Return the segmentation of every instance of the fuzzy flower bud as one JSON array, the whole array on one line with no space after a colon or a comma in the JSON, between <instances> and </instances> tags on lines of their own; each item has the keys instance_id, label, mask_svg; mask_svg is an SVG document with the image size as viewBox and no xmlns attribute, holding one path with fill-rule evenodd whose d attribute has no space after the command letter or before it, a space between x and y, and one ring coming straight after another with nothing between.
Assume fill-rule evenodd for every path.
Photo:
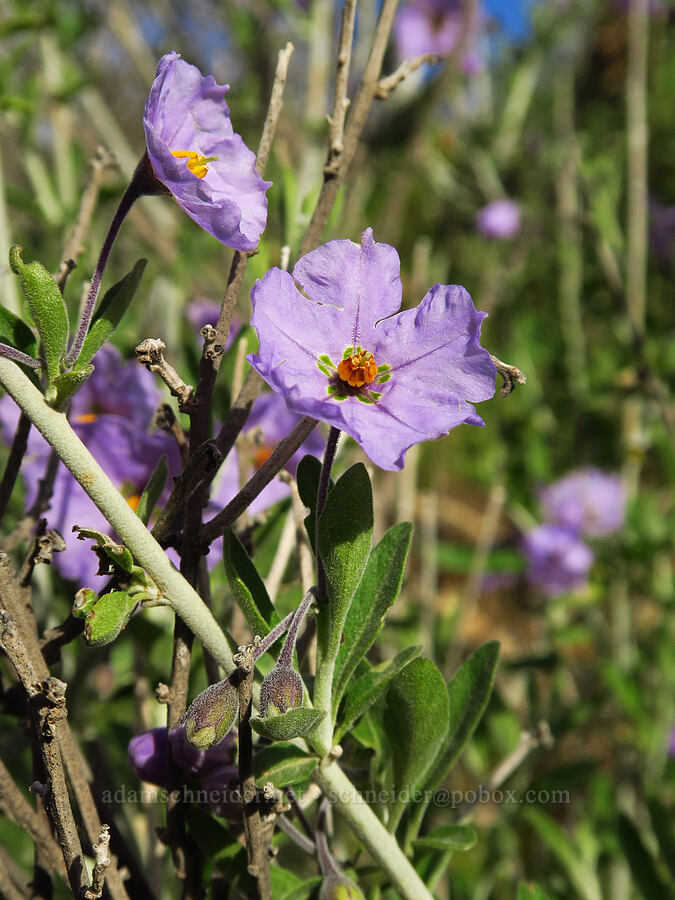
<instances>
[{"instance_id":1,"label":"fuzzy flower bud","mask_svg":"<svg viewBox=\"0 0 675 900\"><path fill-rule=\"evenodd\" d=\"M262 717L266 716L270 705L274 708L273 715L286 713L290 709L301 705L303 697L303 682L298 673L291 666L277 665L266 677L261 685L260 704L260 710Z\"/></svg>"},{"instance_id":2,"label":"fuzzy flower bud","mask_svg":"<svg viewBox=\"0 0 675 900\"><path fill-rule=\"evenodd\" d=\"M331 873L323 880L319 896L319 900L365 900L363 893L355 883L341 874Z\"/></svg>"},{"instance_id":3,"label":"fuzzy flower bud","mask_svg":"<svg viewBox=\"0 0 675 900\"><path fill-rule=\"evenodd\" d=\"M194 699L184 718L185 736L190 744L201 750L219 744L223 739L233 724L238 711L238 690L230 677L216 684L211 685Z\"/></svg>"}]
</instances>

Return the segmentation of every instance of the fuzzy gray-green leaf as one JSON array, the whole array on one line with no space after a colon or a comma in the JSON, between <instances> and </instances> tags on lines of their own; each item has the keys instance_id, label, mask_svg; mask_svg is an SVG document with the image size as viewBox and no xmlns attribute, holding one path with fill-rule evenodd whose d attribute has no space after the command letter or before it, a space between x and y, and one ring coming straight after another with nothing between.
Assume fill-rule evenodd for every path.
<instances>
[{"instance_id":1,"label":"fuzzy gray-green leaf","mask_svg":"<svg viewBox=\"0 0 675 900\"><path fill-rule=\"evenodd\" d=\"M252 729L261 736L272 741L289 741L307 734L314 729L325 716L325 711L321 710L303 707L296 707L281 715L264 718L255 717L250 720Z\"/></svg>"}]
</instances>

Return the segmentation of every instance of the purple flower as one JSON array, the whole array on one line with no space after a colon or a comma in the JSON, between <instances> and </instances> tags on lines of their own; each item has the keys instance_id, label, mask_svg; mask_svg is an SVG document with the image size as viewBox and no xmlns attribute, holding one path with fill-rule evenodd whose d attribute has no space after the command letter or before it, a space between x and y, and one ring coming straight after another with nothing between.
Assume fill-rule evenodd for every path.
<instances>
[{"instance_id":1,"label":"purple flower","mask_svg":"<svg viewBox=\"0 0 675 900\"><path fill-rule=\"evenodd\" d=\"M650 240L653 251L660 264L665 265L671 262L675 255L675 206L667 206L652 198L649 205L650 218L649 223Z\"/></svg>"},{"instance_id":2,"label":"purple flower","mask_svg":"<svg viewBox=\"0 0 675 900\"><path fill-rule=\"evenodd\" d=\"M228 734L217 746L201 751L189 744L185 736L184 728L181 726L168 733L166 727L154 728L133 737L129 743L128 750L128 762L140 779L164 787L168 786L168 755L170 742L174 761L185 773L194 776L205 776L212 772L232 763L234 756L234 732Z\"/></svg>"},{"instance_id":3,"label":"purple flower","mask_svg":"<svg viewBox=\"0 0 675 900\"><path fill-rule=\"evenodd\" d=\"M394 34L398 56L402 59L411 59L426 53L431 53L439 57L447 57L454 49L463 30L463 15L462 4L456 0L412 0L399 9L394 24ZM474 72L480 68L479 57L473 52L465 52L462 67L466 73ZM475 31L475 27L471 27L470 32Z\"/></svg>"},{"instance_id":4,"label":"purple flower","mask_svg":"<svg viewBox=\"0 0 675 900\"><path fill-rule=\"evenodd\" d=\"M218 816L232 820L242 819L241 792L240 794L238 768L230 764L211 771L202 782L202 788L205 792L207 801L213 812Z\"/></svg>"},{"instance_id":5,"label":"purple flower","mask_svg":"<svg viewBox=\"0 0 675 900\"><path fill-rule=\"evenodd\" d=\"M156 177L171 193L183 209L204 229L226 245L241 251L255 250L266 223L267 207L266 192L271 183L261 180L255 167L255 155L233 130L225 97L229 86L218 85L212 76L204 77L196 67L182 60L176 52L170 52L159 61L156 77L145 106L144 125L148 154Z\"/></svg>"},{"instance_id":6,"label":"purple flower","mask_svg":"<svg viewBox=\"0 0 675 900\"><path fill-rule=\"evenodd\" d=\"M400 312L401 298L400 262L394 247L374 241L371 228L363 233L360 246L348 240L332 240L298 261L292 275L275 267L252 288L253 324L259 336L259 352L247 359L295 413L317 417L350 434L379 467L391 470L402 469L405 451L414 444L442 436L461 423L484 424L470 403L494 396L495 369L486 350L479 343L481 321L485 315L476 311L469 295L460 285L434 285L417 308Z\"/></svg>"},{"instance_id":7,"label":"purple flower","mask_svg":"<svg viewBox=\"0 0 675 900\"><path fill-rule=\"evenodd\" d=\"M147 433L155 408L162 395L155 386L153 376L133 360L125 362L114 347L106 345L96 354L94 373L73 399L70 418L73 428L134 509L160 455L168 455L170 473L176 474L181 470L175 441L163 432ZM54 563L60 574L81 584L91 584L98 568L98 561L88 541L79 541L72 532L73 525L82 525L113 535L110 526L81 487L64 466L60 465L56 476L50 508L46 514L49 527L58 530L66 540L66 550L54 556ZM31 429L27 451L21 471L26 487L26 503L29 508L36 498L50 452L49 446L35 429ZM18 417L17 406L8 398L3 398L0 404L0 427L6 441L11 441Z\"/></svg>"},{"instance_id":8,"label":"purple flower","mask_svg":"<svg viewBox=\"0 0 675 900\"><path fill-rule=\"evenodd\" d=\"M521 224L521 213L520 206L514 200L502 199L491 202L478 211L476 218L476 227L486 237L496 239L510 239L516 236L520 230Z\"/></svg>"},{"instance_id":9,"label":"purple flower","mask_svg":"<svg viewBox=\"0 0 675 900\"><path fill-rule=\"evenodd\" d=\"M566 592L583 588L587 580L587 576L593 561L593 554L589 547L579 538L575 530L557 525L544 524L534 528L524 535L522 541L522 549L528 564L526 575L529 582L540 589L548 596L556 596Z\"/></svg>"},{"instance_id":10,"label":"purple flower","mask_svg":"<svg viewBox=\"0 0 675 900\"><path fill-rule=\"evenodd\" d=\"M623 527L625 515L625 492L620 476L604 472L596 468L588 467L570 473L558 481L543 489L540 494L540 502L546 519L552 523L569 527L588 537L601 537L614 533Z\"/></svg>"},{"instance_id":11,"label":"purple flower","mask_svg":"<svg viewBox=\"0 0 675 900\"><path fill-rule=\"evenodd\" d=\"M199 335L202 329L207 325L216 326L219 316L221 305L214 301L207 298L200 297L192 301L186 308L186 317L197 335ZM230 347L238 336L242 328L242 324L238 317L233 316L229 332L225 346L226 351Z\"/></svg>"},{"instance_id":12,"label":"purple flower","mask_svg":"<svg viewBox=\"0 0 675 900\"><path fill-rule=\"evenodd\" d=\"M671 730L669 735L667 748L668 754L671 758L675 758L675 725Z\"/></svg>"}]
</instances>

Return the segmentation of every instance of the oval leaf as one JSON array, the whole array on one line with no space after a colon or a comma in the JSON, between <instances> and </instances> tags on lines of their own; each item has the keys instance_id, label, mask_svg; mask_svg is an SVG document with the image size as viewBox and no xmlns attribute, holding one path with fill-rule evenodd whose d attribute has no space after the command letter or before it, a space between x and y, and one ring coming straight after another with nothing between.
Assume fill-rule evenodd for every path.
<instances>
[{"instance_id":1,"label":"oval leaf","mask_svg":"<svg viewBox=\"0 0 675 900\"><path fill-rule=\"evenodd\" d=\"M318 758L309 755L298 748L295 744L279 742L256 750L254 757L254 771L257 783L262 786L267 782L272 782L277 788L307 782L318 763Z\"/></svg>"},{"instance_id":2,"label":"oval leaf","mask_svg":"<svg viewBox=\"0 0 675 900\"><path fill-rule=\"evenodd\" d=\"M268 634L272 626L278 623L279 618L269 598L265 585L242 544L231 529L226 529L223 534L223 559L227 578L236 601L242 611L253 634L264 636Z\"/></svg>"},{"instance_id":3,"label":"oval leaf","mask_svg":"<svg viewBox=\"0 0 675 900\"><path fill-rule=\"evenodd\" d=\"M421 848L445 851L465 851L471 849L477 843L477 832L472 826L456 825L444 825L435 829L424 837L413 842L414 848Z\"/></svg>"},{"instance_id":4,"label":"oval leaf","mask_svg":"<svg viewBox=\"0 0 675 900\"><path fill-rule=\"evenodd\" d=\"M31 329L23 321L9 310L0 305L0 342L15 348L30 356L35 357L37 352L37 341Z\"/></svg>"},{"instance_id":5,"label":"oval leaf","mask_svg":"<svg viewBox=\"0 0 675 900\"><path fill-rule=\"evenodd\" d=\"M251 719L251 728L261 736L271 741L288 741L298 737L302 737L314 729L325 716L325 711L311 708L297 707L281 715L264 718L255 717Z\"/></svg>"},{"instance_id":6,"label":"oval leaf","mask_svg":"<svg viewBox=\"0 0 675 900\"><path fill-rule=\"evenodd\" d=\"M85 639L90 646L103 646L115 640L129 621L138 604L138 599L131 597L124 591L115 591L102 596L94 603L93 610L86 616L84 629Z\"/></svg>"}]
</instances>

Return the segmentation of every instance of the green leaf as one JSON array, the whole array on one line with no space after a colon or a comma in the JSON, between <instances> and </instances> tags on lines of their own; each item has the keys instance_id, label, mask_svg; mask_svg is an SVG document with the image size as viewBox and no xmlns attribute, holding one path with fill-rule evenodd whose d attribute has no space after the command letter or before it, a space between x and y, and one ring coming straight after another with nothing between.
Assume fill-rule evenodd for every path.
<instances>
[{"instance_id":1,"label":"green leaf","mask_svg":"<svg viewBox=\"0 0 675 900\"><path fill-rule=\"evenodd\" d=\"M309 900L309 897L316 896L315 892L317 887L322 883L323 879L319 876L315 876L305 881L295 889L280 896L278 900ZM277 894L272 895L276 897Z\"/></svg>"},{"instance_id":2,"label":"green leaf","mask_svg":"<svg viewBox=\"0 0 675 900\"><path fill-rule=\"evenodd\" d=\"M161 495L167 480L168 474L167 455L162 455L156 465L141 496L136 511L136 515L146 526Z\"/></svg>"},{"instance_id":3,"label":"green leaf","mask_svg":"<svg viewBox=\"0 0 675 900\"><path fill-rule=\"evenodd\" d=\"M296 479L299 493L304 506L308 508L309 512L304 521L311 547L315 551L316 507L317 503L318 487L322 465L320 460L312 455L306 455L299 463L296 472ZM329 493L333 486L332 479L329 486Z\"/></svg>"},{"instance_id":4,"label":"green leaf","mask_svg":"<svg viewBox=\"0 0 675 900\"><path fill-rule=\"evenodd\" d=\"M77 371L73 371L67 372L57 375L52 379L50 389L47 395L47 400L57 407L60 406L73 396L87 380L94 371L94 365L88 365Z\"/></svg>"},{"instance_id":5,"label":"green leaf","mask_svg":"<svg viewBox=\"0 0 675 900\"><path fill-rule=\"evenodd\" d=\"M337 743L343 735L353 724L378 698L392 679L420 654L422 646L414 646L403 650L392 660L383 663L373 668L353 683L346 696L342 722L333 740Z\"/></svg>"},{"instance_id":6,"label":"green leaf","mask_svg":"<svg viewBox=\"0 0 675 900\"><path fill-rule=\"evenodd\" d=\"M37 342L35 336L30 328L18 317L9 310L0 305L0 342L15 348L28 355L35 358L37 353Z\"/></svg>"},{"instance_id":7,"label":"green leaf","mask_svg":"<svg viewBox=\"0 0 675 900\"><path fill-rule=\"evenodd\" d=\"M318 758L305 753L294 744L281 742L257 749L254 758L254 771L256 779L259 785L264 785L267 781L271 782L277 787L304 783L308 780L319 762Z\"/></svg>"},{"instance_id":8,"label":"green leaf","mask_svg":"<svg viewBox=\"0 0 675 900\"><path fill-rule=\"evenodd\" d=\"M661 857L669 868L671 875L675 878L675 835L673 829L673 821L671 813L656 796L648 798L647 803L652 826L659 845Z\"/></svg>"},{"instance_id":9,"label":"green leaf","mask_svg":"<svg viewBox=\"0 0 675 900\"><path fill-rule=\"evenodd\" d=\"M140 258L129 273L106 292L95 314L79 355L74 366L75 372L87 365L97 352L107 341L123 317L135 294L148 261Z\"/></svg>"},{"instance_id":10,"label":"green leaf","mask_svg":"<svg viewBox=\"0 0 675 900\"><path fill-rule=\"evenodd\" d=\"M602 893L596 872L585 862L580 851L566 835L560 826L552 819L536 807L527 807L523 813L526 818L557 858L565 870L571 883L579 897L585 900L602 900Z\"/></svg>"},{"instance_id":11,"label":"green leaf","mask_svg":"<svg viewBox=\"0 0 675 900\"><path fill-rule=\"evenodd\" d=\"M331 644L336 644L339 640L352 598L363 573L370 549L373 527L373 504L370 480L364 465L359 463L350 468L337 482L329 495L319 523L319 545L325 571L329 605Z\"/></svg>"},{"instance_id":12,"label":"green leaf","mask_svg":"<svg viewBox=\"0 0 675 900\"><path fill-rule=\"evenodd\" d=\"M442 675L430 659L422 658L413 661L395 677L388 692L384 723L390 744L393 763L395 798L392 808L390 827L393 831L408 801L407 797L425 778L438 753L448 729L448 694Z\"/></svg>"},{"instance_id":13,"label":"green leaf","mask_svg":"<svg viewBox=\"0 0 675 900\"><path fill-rule=\"evenodd\" d=\"M465 661L448 685L448 693L450 716L448 732L439 759L426 783L432 791L438 786L451 770L471 737L483 715L493 688L500 648L499 642L491 641L479 647L471 657Z\"/></svg>"},{"instance_id":14,"label":"green leaf","mask_svg":"<svg viewBox=\"0 0 675 900\"><path fill-rule=\"evenodd\" d=\"M231 529L225 529L223 536L223 558L227 578L236 601L245 616L248 625L254 635L265 636L278 621L279 617L273 607L263 581L242 544Z\"/></svg>"},{"instance_id":15,"label":"green leaf","mask_svg":"<svg viewBox=\"0 0 675 900\"><path fill-rule=\"evenodd\" d=\"M416 840L412 843L415 848L448 851L465 851L474 847L477 841L477 832L472 826L454 825L444 825L438 827L422 838Z\"/></svg>"},{"instance_id":16,"label":"green leaf","mask_svg":"<svg viewBox=\"0 0 675 900\"><path fill-rule=\"evenodd\" d=\"M94 603L92 611L85 618L84 633L86 642L91 646L99 647L110 643L117 638L120 633L126 626L138 604L138 599L130 596L124 591L115 591L102 596Z\"/></svg>"},{"instance_id":17,"label":"green leaf","mask_svg":"<svg viewBox=\"0 0 675 900\"><path fill-rule=\"evenodd\" d=\"M325 716L325 711L321 710L303 707L296 707L280 715L263 718L255 717L251 718L251 728L259 735L271 741L289 741L307 734L313 730Z\"/></svg>"},{"instance_id":18,"label":"green leaf","mask_svg":"<svg viewBox=\"0 0 675 900\"><path fill-rule=\"evenodd\" d=\"M375 640L382 627L385 615L396 600L401 588L407 558L412 538L413 527L411 523L400 523L389 530L371 552L362 578L354 595L344 626L344 642L340 646L336 664L333 700L335 711L345 688L356 667Z\"/></svg>"},{"instance_id":19,"label":"green leaf","mask_svg":"<svg viewBox=\"0 0 675 900\"><path fill-rule=\"evenodd\" d=\"M483 715L493 688L500 648L499 642L493 641L480 646L471 657L465 661L448 685L449 725L442 748L425 782L425 799L418 802L411 816L408 828L408 841L417 834L433 792L449 774L471 737Z\"/></svg>"},{"instance_id":20,"label":"green leaf","mask_svg":"<svg viewBox=\"0 0 675 900\"><path fill-rule=\"evenodd\" d=\"M551 900L550 895L545 892L538 884L531 882L521 882L518 887L517 900Z\"/></svg>"},{"instance_id":21,"label":"green leaf","mask_svg":"<svg viewBox=\"0 0 675 900\"><path fill-rule=\"evenodd\" d=\"M638 830L632 821L625 814L620 814L618 822L618 837L631 871L635 885L646 900L661 900L672 895L658 870L656 863L646 848Z\"/></svg>"},{"instance_id":22,"label":"green leaf","mask_svg":"<svg viewBox=\"0 0 675 900\"><path fill-rule=\"evenodd\" d=\"M67 310L59 287L44 266L36 261L26 265L21 259L21 247L14 245L10 250L9 256L10 266L13 272L18 275L22 291L27 302L38 331L44 352L47 374L50 382L60 373L60 365L67 348L69 328Z\"/></svg>"},{"instance_id":23,"label":"green leaf","mask_svg":"<svg viewBox=\"0 0 675 900\"><path fill-rule=\"evenodd\" d=\"M134 568L133 557L129 550L123 545L118 545L107 535L93 529L89 529L78 526L73 526L73 531L78 532L78 539L91 539L96 541L98 548L119 568L126 574L131 574Z\"/></svg>"}]
</instances>

